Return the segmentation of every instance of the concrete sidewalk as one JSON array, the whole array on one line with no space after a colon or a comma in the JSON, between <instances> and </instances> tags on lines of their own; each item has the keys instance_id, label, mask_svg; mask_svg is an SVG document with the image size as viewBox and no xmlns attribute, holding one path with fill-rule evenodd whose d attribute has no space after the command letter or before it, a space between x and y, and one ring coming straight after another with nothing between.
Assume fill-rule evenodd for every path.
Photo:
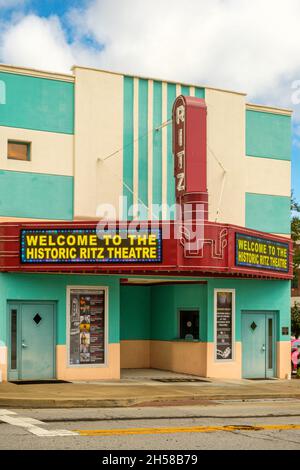
<instances>
[{"instance_id":1,"label":"concrete sidewalk","mask_svg":"<svg viewBox=\"0 0 300 470\"><path fill-rule=\"evenodd\" d=\"M203 382L163 383L156 380L160 378L188 378L188 376L159 371L153 377L153 373L143 372L138 374L125 376L119 381L65 383L18 385L10 383L0 383L0 407L41 408L75 408L149 406L159 406L179 404L204 404L219 400L283 399L288 398L300 399L300 380L267 380L264 381L203 379Z\"/></svg>"}]
</instances>

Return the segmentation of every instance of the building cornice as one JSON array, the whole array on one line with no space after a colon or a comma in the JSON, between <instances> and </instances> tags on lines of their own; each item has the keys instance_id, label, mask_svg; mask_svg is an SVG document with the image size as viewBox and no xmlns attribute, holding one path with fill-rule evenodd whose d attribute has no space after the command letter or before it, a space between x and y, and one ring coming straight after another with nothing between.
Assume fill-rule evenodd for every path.
<instances>
[{"instance_id":1,"label":"building cornice","mask_svg":"<svg viewBox=\"0 0 300 470\"><path fill-rule=\"evenodd\" d=\"M44 78L52 80L57 80L69 82L74 82L74 77L71 73L70 75L66 74L52 72L35 69L9 65L4 64L0 64L0 72L22 75L30 76L40 78Z\"/></svg>"},{"instance_id":2,"label":"building cornice","mask_svg":"<svg viewBox=\"0 0 300 470\"><path fill-rule=\"evenodd\" d=\"M243 92L232 91L232 90L218 88L205 85L196 84L194 83L190 83L165 79L154 77L148 77L141 75L135 75L128 73L124 73L89 67L74 65L71 70L76 74L76 69L85 70L115 75L122 76L126 76L134 78L142 79L147 80L160 81L166 83L179 84L183 86L186 86L200 88L222 92L239 95L246 96L247 94Z\"/></svg>"},{"instance_id":3,"label":"building cornice","mask_svg":"<svg viewBox=\"0 0 300 470\"><path fill-rule=\"evenodd\" d=\"M291 109L282 108L269 106L262 105L249 103L246 103L246 108L247 110L251 110L259 112L263 112L273 114L277 114L291 116L293 112Z\"/></svg>"}]
</instances>

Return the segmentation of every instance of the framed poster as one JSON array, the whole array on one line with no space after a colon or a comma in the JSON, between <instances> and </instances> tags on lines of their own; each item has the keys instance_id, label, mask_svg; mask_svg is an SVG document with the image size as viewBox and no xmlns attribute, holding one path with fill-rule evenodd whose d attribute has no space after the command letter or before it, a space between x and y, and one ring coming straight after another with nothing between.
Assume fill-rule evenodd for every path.
<instances>
[{"instance_id":1,"label":"framed poster","mask_svg":"<svg viewBox=\"0 0 300 470\"><path fill-rule=\"evenodd\" d=\"M227 361L234 360L234 337L235 303L235 290L231 289L215 289L214 294L214 307L215 329L215 361Z\"/></svg>"},{"instance_id":2,"label":"framed poster","mask_svg":"<svg viewBox=\"0 0 300 470\"><path fill-rule=\"evenodd\" d=\"M68 349L69 365L103 365L106 360L105 354L106 348L106 305L107 301L106 297L106 288L85 288L68 288Z\"/></svg>"}]
</instances>

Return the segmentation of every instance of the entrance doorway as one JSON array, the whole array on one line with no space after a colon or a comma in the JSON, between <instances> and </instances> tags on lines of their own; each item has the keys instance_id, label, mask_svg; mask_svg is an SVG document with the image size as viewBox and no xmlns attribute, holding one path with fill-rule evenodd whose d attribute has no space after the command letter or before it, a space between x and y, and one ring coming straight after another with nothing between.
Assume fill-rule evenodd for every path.
<instances>
[{"instance_id":1,"label":"entrance doorway","mask_svg":"<svg viewBox=\"0 0 300 470\"><path fill-rule=\"evenodd\" d=\"M9 365L8 380L40 380L53 379L55 376L55 304L50 302L9 302L8 306L9 324Z\"/></svg>"},{"instance_id":2,"label":"entrance doorway","mask_svg":"<svg viewBox=\"0 0 300 470\"><path fill-rule=\"evenodd\" d=\"M248 378L259 379L276 377L276 326L275 322L276 316L276 312L244 311L242 314L242 373L244 378Z\"/></svg>"}]
</instances>

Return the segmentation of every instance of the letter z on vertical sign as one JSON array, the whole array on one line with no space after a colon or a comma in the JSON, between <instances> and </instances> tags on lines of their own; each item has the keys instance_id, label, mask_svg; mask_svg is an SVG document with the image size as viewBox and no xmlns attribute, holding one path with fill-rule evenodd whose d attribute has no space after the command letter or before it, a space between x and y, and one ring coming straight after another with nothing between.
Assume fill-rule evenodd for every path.
<instances>
[{"instance_id":1,"label":"letter z on vertical sign","mask_svg":"<svg viewBox=\"0 0 300 470\"><path fill-rule=\"evenodd\" d=\"M234 328L235 306L235 291L228 289L216 289L214 301L215 309L215 358L217 361L222 360L234 360Z\"/></svg>"}]
</instances>

